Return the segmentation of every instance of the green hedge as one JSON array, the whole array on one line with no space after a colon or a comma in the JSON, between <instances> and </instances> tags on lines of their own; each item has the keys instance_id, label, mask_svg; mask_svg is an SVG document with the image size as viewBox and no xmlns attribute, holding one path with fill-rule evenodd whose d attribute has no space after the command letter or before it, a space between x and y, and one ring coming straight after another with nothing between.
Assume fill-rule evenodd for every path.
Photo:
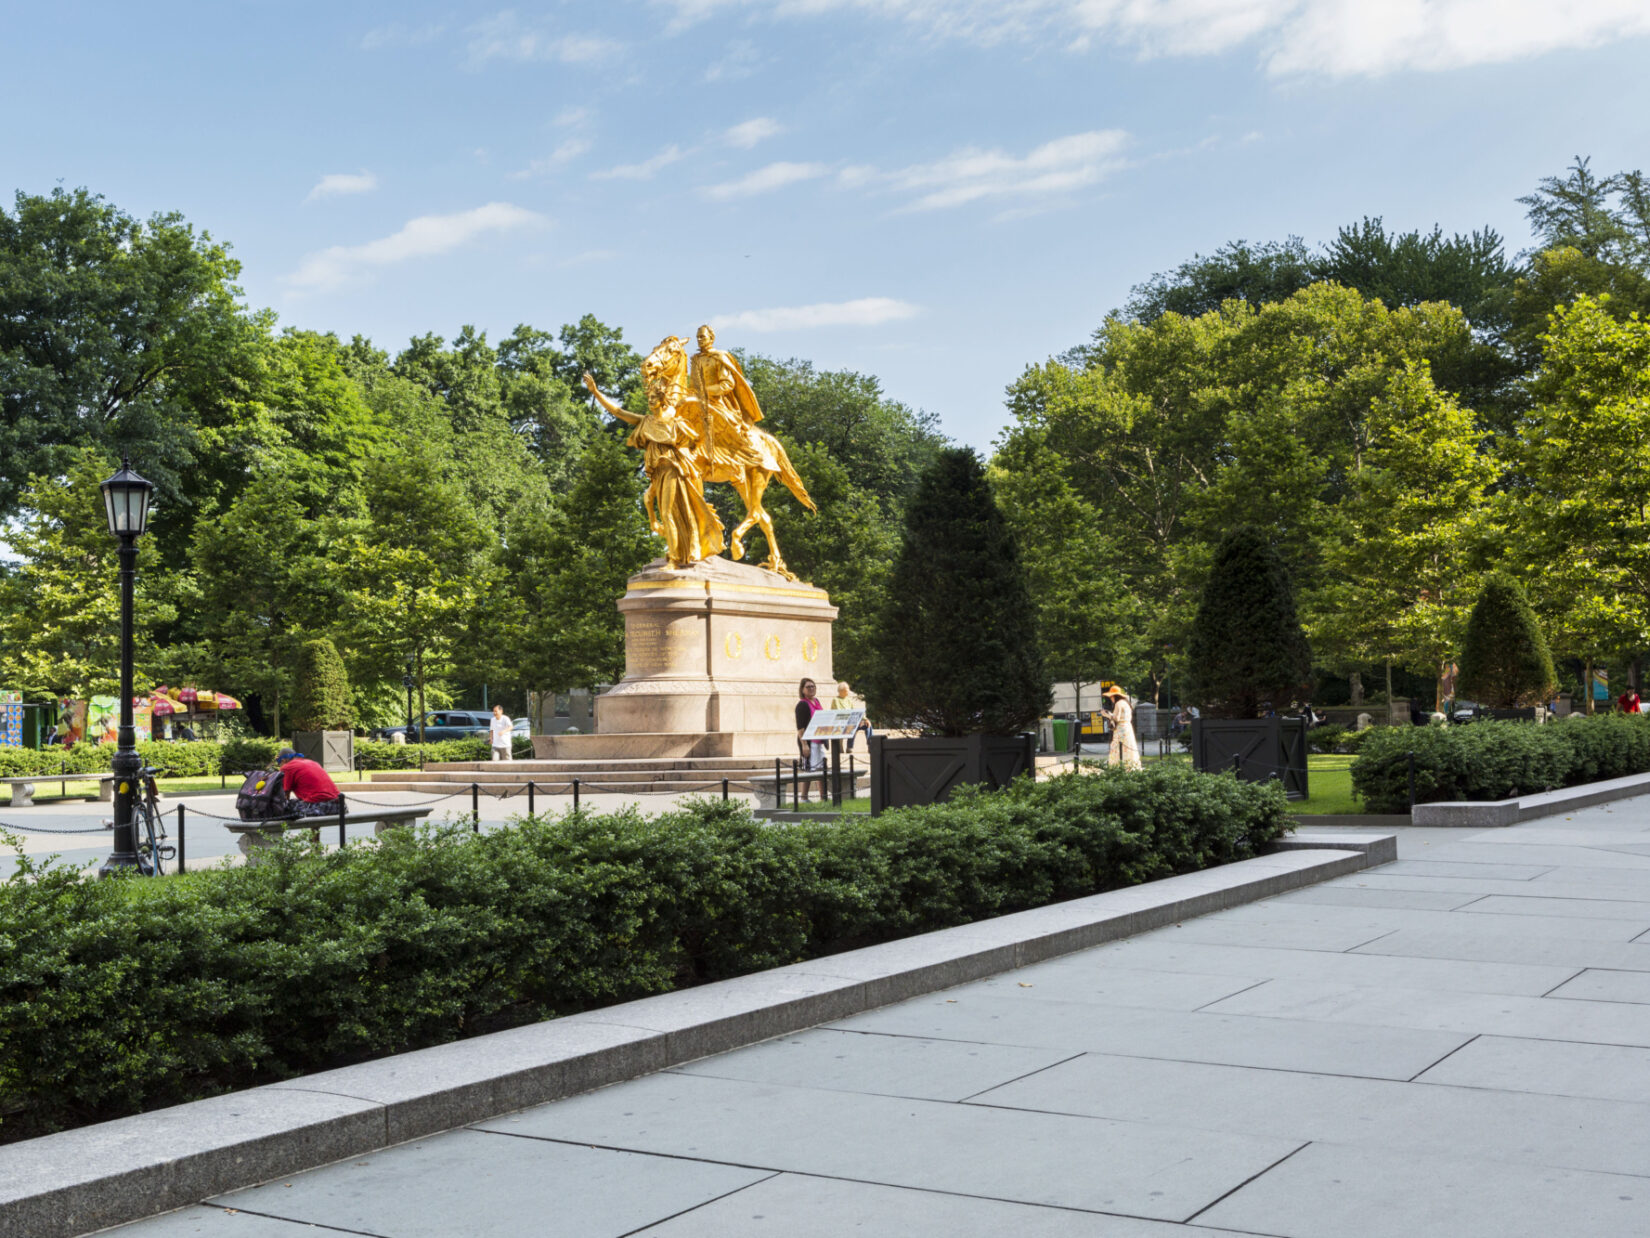
<instances>
[{"instance_id":1,"label":"green hedge","mask_svg":"<svg viewBox=\"0 0 1650 1238\"><path fill-rule=\"evenodd\" d=\"M1352 785L1371 813L1400 813L1409 811L1407 752L1416 753L1416 802L1491 801L1650 771L1650 717L1615 714L1561 719L1542 725L1524 721L1480 722L1459 726L1381 727L1369 732L1352 767Z\"/></svg>"},{"instance_id":2,"label":"green hedge","mask_svg":"<svg viewBox=\"0 0 1650 1238\"><path fill-rule=\"evenodd\" d=\"M54 775L66 771L70 773L98 773L110 770L115 746L83 742L67 749L60 747L33 749L9 747L0 748L0 776ZM226 746L209 741L142 741L136 747L145 764L173 771L180 776L202 776L219 773L221 754Z\"/></svg>"},{"instance_id":3,"label":"green hedge","mask_svg":"<svg viewBox=\"0 0 1650 1238\"><path fill-rule=\"evenodd\" d=\"M826 823L762 824L741 805L699 800L661 816L573 814L473 836L462 824L393 832L382 840L318 854L292 841L263 863L158 880L97 881L28 860L0 889L0 1138L8 1140L521 1024L1249 857L1287 829L1282 791L1169 766L1068 776L995 794L965 793L949 804Z\"/></svg>"}]
</instances>

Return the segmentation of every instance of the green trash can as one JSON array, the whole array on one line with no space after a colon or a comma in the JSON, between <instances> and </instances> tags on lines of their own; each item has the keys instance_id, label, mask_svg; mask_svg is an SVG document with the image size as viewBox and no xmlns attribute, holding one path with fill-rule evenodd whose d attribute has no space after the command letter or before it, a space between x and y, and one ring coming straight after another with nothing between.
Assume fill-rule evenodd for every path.
<instances>
[{"instance_id":1,"label":"green trash can","mask_svg":"<svg viewBox=\"0 0 1650 1238\"><path fill-rule=\"evenodd\" d=\"M1052 720L1054 751L1060 753L1069 752L1071 745L1070 719L1056 718Z\"/></svg>"}]
</instances>

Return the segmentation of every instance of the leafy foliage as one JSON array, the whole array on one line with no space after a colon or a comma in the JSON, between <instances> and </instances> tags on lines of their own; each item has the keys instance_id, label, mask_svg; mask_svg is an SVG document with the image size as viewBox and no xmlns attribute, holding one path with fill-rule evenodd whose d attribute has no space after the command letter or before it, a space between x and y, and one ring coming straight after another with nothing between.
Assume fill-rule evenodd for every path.
<instances>
[{"instance_id":1,"label":"leafy foliage","mask_svg":"<svg viewBox=\"0 0 1650 1238\"><path fill-rule=\"evenodd\" d=\"M1032 724L1049 707L1050 687L1039 649L1032 606L1013 533L997 507L982 463L970 448L941 450L923 477L909 508L892 586L877 626L877 657L867 681L867 695L881 720L894 727L913 726L938 735L1011 734Z\"/></svg>"},{"instance_id":2,"label":"leafy foliage","mask_svg":"<svg viewBox=\"0 0 1650 1238\"><path fill-rule=\"evenodd\" d=\"M1217 550L1193 624L1188 650L1189 693L1214 717L1255 718L1265 702L1281 708L1304 695L1310 679L1311 651L1296 615L1291 585L1281 559L1260 529L1245 525L1230 532Z\"/></svg>"},{"instance_id":3,"label":"leafy foliage","mask_svg":"<svg viewBox=\"0 0 1650 1238\"><path fill-rule=\"evenodd\" d=\"M374 845L317 853L293 842L263 862L158 881L94 881L25 856L0 892L0 1136L14 1139L700 983L1249 857L1286 830L1285 800L1277 789L1160 767L1062 778L861 820L770 829L740 807L704 801L660 816L573 814L473 836L465 825L396 831Z\"/></svg>"},{"instance_id":4,"label":"leafy foliage","mask_svg":"<svg viewBox=\"0 0 1650 1238\"><path fill-rule=\"evenodd\" d=\"M308 732L350 729L353 724L352 696L347 670L332 640L322 638L306 642L299 650L296 673L296 685L292 713L292 730Z\"/></svg>"},{"instance_id":5,"label":"leafy foliage","mask_svg":"<svg viewBox=\"0 0 1650 1238\"><path fill-rule=\"evenodd\" d=\"M1612 713L1593 717L1573 716L1543 725L1520 721L1484 722L1448 727L1381 727L1370 729L1352 767L1352 783L1370 813L1408 812L1408 753L1414 752L1416 800L1421 803L1445 801L1492 801L1650 771L1650 718Z\"/></svg>"},{"instance_id":6,"label":"leafy foliage","mask_svg":"<svg viewBox=\"0 0 1650 1238\"><path fill-rule=\"evenodd\" d=\"M1522 587L1511 577L1499 573L1488 576L1468 618L1460 662L1460 692L1497 709L1526 706L1546 699L1557 683L1547 643Z\"/></svg>"}]
</instances>

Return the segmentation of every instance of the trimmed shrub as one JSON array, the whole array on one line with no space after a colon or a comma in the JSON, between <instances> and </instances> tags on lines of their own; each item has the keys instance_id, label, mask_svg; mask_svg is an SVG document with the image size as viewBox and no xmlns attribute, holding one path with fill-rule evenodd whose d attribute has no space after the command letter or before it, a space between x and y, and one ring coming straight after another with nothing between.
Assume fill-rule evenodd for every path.
<instances>
[{"instance_id":1,"label":"trimmed shrub","mask_svg":"<svg viewBox=\"0 0 1650 1238\"><path fill-rule=\"evenodd\" d=\"M110 770L116 747L112 744L104 745L83 742L67 749L56 746L40 749L0 748L0 777L36 775L46 777L63 773L101 773ZM222 754L228 746L209 741L139 741L136 749L145 764L168 771L177 776L196 777L219 773Z\"/></svg>"},{"instance_id":2,"label":"trimmed shrub","mask_svg":"<svg viewBox=\"0 0 1650 1238\"><path fill-rule=\"evenodd\" d=\"M1261 529L1242 525L1228 533L1217 550L1193 623L1187 649L1188 692L1203 704L1205 713L1214 718L1252 719L1259 716L1262 702L1270 701L1280 712L1293 700L1307 696L1311 679L1311 652L1299 622L1287 569Z\"/></svg>"},{"instance_id":3,"label":"trimmed shrub","mask_svg":"<svg viewBox=\"0 0 1650 1238\"><path fill-rule=\"evenodd\" d=\"M1384 727L1370 730L1350 773L1354 789L1372 814L1408 812L1408 752L1415 752L1417 802L1492 801L1650 771L1650 718L1628 715L1601 715L1589 718L1573 717L1538 726L1528 722L1484 722L1452 727Z\"/></svg>"},{"instance_id":4,"label":"trimmed shrub","mask_svg":"<svg viewBox=\"0 0 1650 1238\"><path fill-rule=\"evenodd\" d=\"M1547 643L1522 587L1512 578L1498 572L1488 577L1469 617L1460 660L1459 689L1462 695L1500 710L1539 704L1555 689L1556 677Z\"/></svg>"},{"instance_id":5,"label":"trimmed shrub","mask_svg":"<svg viewBox=\"0 0 1650 1238\"><path fill-rule=\"evenodd\" d=\"M1306 736L1309 751L1322 754L1333 753L1345 742L1347 736L1353 733L1349 728L1335 724L1324 724L1308 730Z\"/></svg>"},{"instance_id":6,"label":"trimmed shrub","mask_svg":"<svg viewBox=\"0 0 1650 1238\"><path fill-rule=\"evenodd\" d=\"M632 811L521 820L512 828L473 836L466 825L422 827L323 854L293 840L255 867L228 867L160 880L99 881L25 857L0 893L0 1139L10 1140L592 1008L1249 857L1287 830L1282 791L1166 765L1058 778L987 794L965 789L944 805L781 827L757 822L743 805L701 800L651 819Z\"/></svg>"},{"instance_id":7,"label":"trimmed shrub","mask_svg":"<svg viewBox=\"0 0 1650 1238\"><path fill-rule=\"evenodd\" d=\"M295 673L295 688L291 711L291 731L310 732L348 730L354 725L354 714L349 678L343 661L332 641L324 638L306 642L299 648Z\"/></svg>"}]
</instances>

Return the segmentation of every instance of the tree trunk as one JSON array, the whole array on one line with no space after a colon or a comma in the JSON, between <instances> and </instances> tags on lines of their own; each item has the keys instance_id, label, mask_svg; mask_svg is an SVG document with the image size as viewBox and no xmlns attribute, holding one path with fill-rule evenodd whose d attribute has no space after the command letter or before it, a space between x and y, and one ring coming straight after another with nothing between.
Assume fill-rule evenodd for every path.
<instances>
[{"instance_id":1,"label":"tree trunk","mask_svg":"<svg viewBox=\"0 0 1650 1238\"><path fill-rule=\"evenodd\" d=\"M1364 689L1360 672L1354 670L1349 676L1349 687L1350 695L1349 702L1351 706L1362 706L1364 702Z\"/></svg>"},{"instance_id":2,"label":"tree trunk","mask_svg":"<svg viewBox=\"0 0 1650 1238\"><path fill-rule=\"evenodd\" d=\"M1595 713L1595 705L1593 679L1594 667L1591 657L1584 660L1584 671L1583 682L1584 704L1583 708L1584 714L1590 716Z\"/></svg>"},{"instance_id":3,"label":"tree trunk","mask_svg":"<svg viewBox=\"0 0 1650 1238\"><path fill-rule=\"evenodd\" d=\"M1394 694L1393 696L1392 661L1390 656L1386 658L1385 671L1388 718L1389 725L1396 725Z\"/></svg>"},{"instance_id":4,"label":"tree trunk","mask_svg":"<svg viewBox=\"0 0 1650 1238\"><path fill-rule=\"evenodd\" d=\"M421 747L425 741L425 718L426 712L424 667L422 649L415 650L415 673L418 702L418 741Z\"/></svg>"},{"instance_id":5,"label":"tree trunk","mask_svg":"<svg viewBox=\"0 0 1650 1238\"><path fill-rule=\"evenodd\" d=\"M272 711L272 727L275 738L278 742L281 738L281 715L280 692L278 687L272 691L273 706Z\"/></svg>"}]
</instances>

